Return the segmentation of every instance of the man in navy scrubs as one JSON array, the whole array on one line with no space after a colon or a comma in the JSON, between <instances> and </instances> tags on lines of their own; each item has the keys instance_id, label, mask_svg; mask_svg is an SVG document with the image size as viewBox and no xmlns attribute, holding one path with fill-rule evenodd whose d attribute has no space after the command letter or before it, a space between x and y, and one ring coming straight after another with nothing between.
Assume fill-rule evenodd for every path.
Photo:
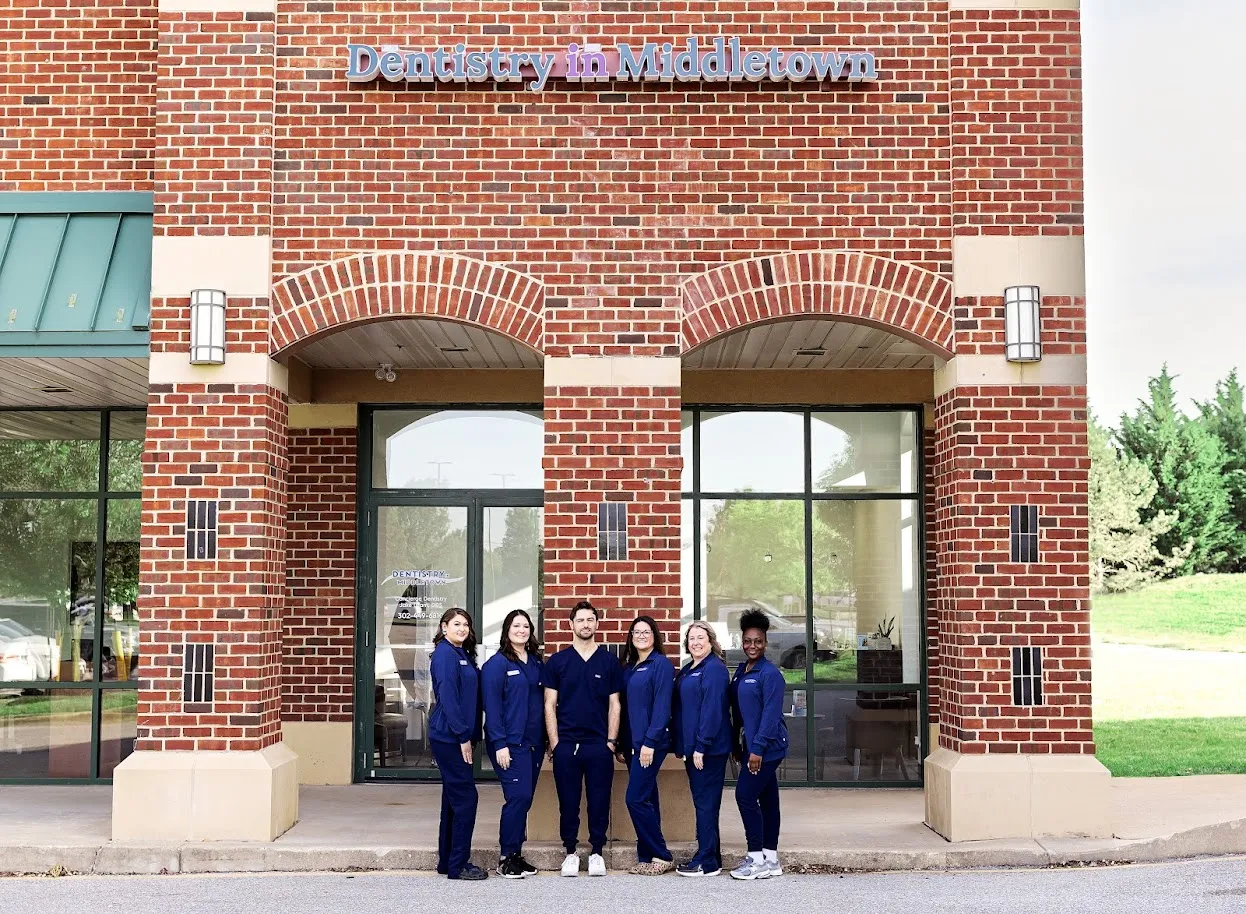
<instances>
[{"instance_id":1,"label":"man in navy scrubs","mask_svg":"<svg viewBox=\"0 0 1246 914\"><path fill-rule=\"evenodd\" d=\"M571 614L574 643L550 657L545 663L545 720L560 811L560 835L567 852L560 871L563 876L576 876L581 863L576 852L580 821L581 784L587 789L587 810L591 852L588 867L589 876L606 876L603 851L607 838L614 762L621 717L622 670L616 657L595 642L598 619L598 610L587 600L577 603Z\"/></svg>"}]
</instances>

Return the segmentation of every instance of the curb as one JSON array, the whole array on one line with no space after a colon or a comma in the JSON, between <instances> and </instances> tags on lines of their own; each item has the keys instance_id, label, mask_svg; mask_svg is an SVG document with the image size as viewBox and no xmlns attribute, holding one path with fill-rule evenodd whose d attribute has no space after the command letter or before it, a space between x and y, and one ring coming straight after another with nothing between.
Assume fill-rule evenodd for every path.
<instances>
[{"instance_id":1,"label":"curb","mask_svg":"<svg viewBox=\"0 0 1246 914\"><path fill-rule=\"evenodd\" d=\"M367 872L388 871L433 872L437 855L434 847L333 847L246 843L108 844L30 846L0 845L0 875L148 875L295 872ZM858 849L784 850L783 863L793 873L862 873L1016 868L1023 869L1120 865L1246 854L1246 818L1155 838L1102 840L1066 838L1008 844L996 842L971 843L927 850ZM565 853L557 844L530 844L524 854L543 871L557 871ZM612 842L604 852L612 873L624 872L637 860L632 842ZM472 859L491 871L498 863L497 848L476 848ZM691 844L672 844L677 859L688 856ZM742 856L745 848L727 844L723 857Z\"/></svg>"}]
</instances>

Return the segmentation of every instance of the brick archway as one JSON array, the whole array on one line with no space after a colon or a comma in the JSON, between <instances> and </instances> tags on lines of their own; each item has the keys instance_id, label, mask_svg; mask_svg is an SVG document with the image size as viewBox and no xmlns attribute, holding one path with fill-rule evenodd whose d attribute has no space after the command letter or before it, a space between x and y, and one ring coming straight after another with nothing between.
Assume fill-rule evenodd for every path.
<instances>
[{"instance_id":1,"label":"brick archway","mask_svg":"<svg viewBox=\"0 0 1246 914\"><path fill-rule=\"evenodd\" d=\"M358 254L314 267L275 283L269 352L275 356L353 323L404 317L434 317L473 325L498 332L540 353L542 349L544 287L539 281L516 270L461 255L435 252L383 251Z\"/></svg>"},{"instance_id":2,"label":"brick archway","mask_svg":"<svg viewBox=\"0 0 1246 914\"><path fill-rule=\"evenodd\" d=\"M921 344L942 358L953 357L952 282L934 272L883 257L850 251L805 251L751 258L726 264L689 279L684 285L683 350L684 354L721 336L752 325L797 317L823 316L875 326Z\"/></svg>"}]
</instances>

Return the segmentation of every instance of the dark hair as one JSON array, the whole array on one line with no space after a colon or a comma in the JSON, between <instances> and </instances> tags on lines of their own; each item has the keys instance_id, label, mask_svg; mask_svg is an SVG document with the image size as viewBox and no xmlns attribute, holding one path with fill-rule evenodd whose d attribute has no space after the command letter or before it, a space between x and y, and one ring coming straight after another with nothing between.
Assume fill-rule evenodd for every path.
<instances>
[{"instance_id":1,"label":"dark hair","mask_svg":"<svg viewBox=\"0 0 1246 914\"><path fill-rule=\"evenodd\" d=\"M573 621L580 610L588 610L592 612L596 620L600 618L597 608L588 600L581 600L575 604L570 613L569 620Z\"/></svg>"},{"instance_id":2,"label":"dark hair","mask_svg":"<svg viewBox=\"0 0 1246 914\"><path fill-rule=\"evenodd\" d=\"M755 629L759 630L763 633L767 633L770 627L770 620L766 613L759 610L753 609L742 614L739 620L739 625L741 633L751 629Z\"/></svg>"},{"instance_id":3,"label":"dark hair","mask_svg":"<svg viewBox=\"0 0 1246 914\"><path fill-rule=\"evenodd\" d=\"M476 653L477 641L474 630L474 625L471 615L464 609L460 607L451 607L444 612L438 625L438 629L433 640L434 647L447 638L442 626L461 614L468 622L469 630L468 635L462 646L472 664L476 665Z\"/></svg>"},{"instance_id":4,"label":"dark hair","mask_svg":"<svg viewBox=\"0 0 1246 914\"><path fill-rule=\"evenodd\" d=\"M650 627L654 639L653 652L664 655L664 644L662 635L655 620L647 615L641 615L636 617L630 625L627 633L623 649L622 664L624 668L629 668L635 665L639 659L639 653L633 642L633 632L638 624L645 623Z\"/></svg>"},{"instance_id":5,"label":"dark hair","mask_svg":"<svg viewBox=\"0 0 1246 914\"><path fill-rule=\"evenodd\" d=\"M518 617L522 617L529 623L530 631L526 648L528 655L541 659L540 647L536 637L536 627L528 613L520 608L507 613L502 628L499 650L507 659L518 662L518 657L509 637L509 630L514 620Z\"/></svg>"}]
</instances>

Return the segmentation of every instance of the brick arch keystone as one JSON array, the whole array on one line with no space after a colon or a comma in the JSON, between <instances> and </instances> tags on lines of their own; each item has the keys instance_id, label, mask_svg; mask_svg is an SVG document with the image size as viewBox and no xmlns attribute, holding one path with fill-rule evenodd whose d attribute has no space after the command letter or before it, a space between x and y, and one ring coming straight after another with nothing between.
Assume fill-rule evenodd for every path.
<instances>
[{"instance_id":1,"label":"brick arch keystone","mask_svg":"<svg viewBox=\"0 0 1246 914\"><path fill-rule=\"evenodd\" d=\"M432 317L469 324L498 332L538 352L542 352L544 286L536 279L513 269L457 254L409 251L382 251L362 253L322 264L286 278L274 285L270 353L276 356L333 331L359 322L408 317Z\"/></svg>"},{"instance_id":2,"label":"brick arch keystone","mask_svg":"<svg viewBox=\"0 0 1246 914\"><path fill-rule=\"evenodd\" d=\"M724 335L750 326L790 318L821 316L875 326L918 343L942 358L953 357L952 282L946 278L923 268L879 256L849 251L803 251L751 258L726 264L689 279L683 286L683 350L685 354Z\"/></svg>"}]
</instances>

